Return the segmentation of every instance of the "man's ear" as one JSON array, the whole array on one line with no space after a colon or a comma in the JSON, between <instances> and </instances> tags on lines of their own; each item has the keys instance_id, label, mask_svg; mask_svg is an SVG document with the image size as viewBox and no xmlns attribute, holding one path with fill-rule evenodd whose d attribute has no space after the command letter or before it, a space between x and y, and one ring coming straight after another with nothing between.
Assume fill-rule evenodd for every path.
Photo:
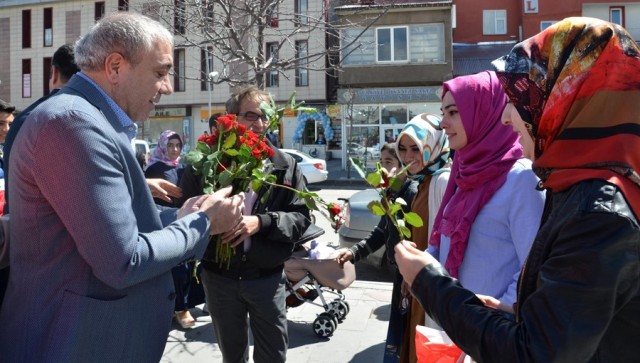
<instances>
[{"instance_id":1,"label":"man's ear","mask_svg":"<svg viewBox=\"0 0 640 363\"><path fill-rule=\"evenodd\" d=\"M105 71L107 78L109 82L115 84L119 82L119 73L123 68L126 62L125 58L119 53L115 52L110 54L109 54L105 60Z\"/></svg>"},{"instance_id":2,"label":"man's ear","mask_svg":"<svg viewBox=\"0 0 640 363\"><path fill-rule=\"evenodd\" d=\"M52 89L58 87L59 81L60 83L60 72L59 70L56 66L52 66L51 69L52 73L51 74L51 79L50 86Z\"/></svg>"}]
</instances>

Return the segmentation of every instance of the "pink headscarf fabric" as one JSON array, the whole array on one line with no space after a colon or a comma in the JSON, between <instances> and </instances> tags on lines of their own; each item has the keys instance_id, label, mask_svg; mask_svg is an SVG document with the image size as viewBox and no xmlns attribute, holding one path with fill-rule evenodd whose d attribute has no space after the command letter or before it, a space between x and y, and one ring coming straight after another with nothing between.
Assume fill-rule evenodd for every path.
<instances>
[{"instance_id":1,"label":"pink headscarf fabric","mask_svg":"<svg viewBox=\"0 0 640 363\"><path fill-rule=\"evenodd\" d=\"M451 174L441 206L435 219L430 244L439 248L441 233L450 236L451 243L450 250L445 263L445 268L454 277L458 278L458 269L462 263L467 246L471 227L481 209L504 183L510 170L515 162L523 157L523 151L518 142L518 135L509 127L501 124L502 113L507 103L507 97L495 73L490 70L473 75L458 77L444 83L443 96L448 92L453 96L468 140L467 146L455 151Z\"/></svg>"},{"instance_id":2,"label":"pink headscarf fabric","mask_svg":"<svg viewBox=\"0 0 640 363\"><path fill-rule=\"evenodd\" d=\"M175 135L177 135L179 140L182 146L182 140L178 134L174 131L170 130L164 130L160 135L159 139L155 149L154 149L149 161L149 166L157 162L161 162L169 166L177 167L180 159L179 156L175 161L168 157L167 148L168 143L169 139Z\"/></svg>"}]
</instances>

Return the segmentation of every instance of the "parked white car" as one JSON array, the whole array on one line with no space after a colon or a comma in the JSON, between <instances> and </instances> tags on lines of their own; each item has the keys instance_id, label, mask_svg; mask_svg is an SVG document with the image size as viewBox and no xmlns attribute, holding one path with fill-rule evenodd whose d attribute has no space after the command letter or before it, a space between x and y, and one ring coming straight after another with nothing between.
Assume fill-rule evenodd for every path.
<instances>
[{"instance_id":1,"label":"parked white car","mask_svg":"<svg viewBox=\"0 0 640 363\"><path fill-rule=\"evenodd\" d=\"M314 158L308 154L294 149L280 149L290 155L295 159L299 166L305 179L305 184L316 183L326 181L328 177L328 172L325 160Z\"/></svg>"},{"instance_id":2,"label":"parked white car","mask_svg":"<svg viewBox=\"0 0 640 363\"><path fill-rule=\"evenodd\" d=\"M151 155L151 149L149 144L147 141L138 139L134 139L130 141L135 155L139 153L145 154L145 158L146 162L148 162Z\"/></svg>"}]
</instances>

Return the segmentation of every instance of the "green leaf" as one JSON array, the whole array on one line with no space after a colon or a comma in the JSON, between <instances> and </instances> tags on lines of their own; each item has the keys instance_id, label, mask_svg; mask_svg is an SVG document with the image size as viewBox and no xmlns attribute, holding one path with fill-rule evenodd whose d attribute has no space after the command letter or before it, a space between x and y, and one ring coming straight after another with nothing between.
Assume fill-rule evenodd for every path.
<instances>
[{"instance_id":1,"label":"green leaf","mask_svg":"<svg viewBox=\"0 0 640 363\"><path fill-rule=\"evenodd\" d=\"M290 108L294 109L295 101L296 91L294 90L290 96L287 102L287 105L290 105Z\"/></svg>"},{"instance_id":2,"label":"green leaf","mask_svg":"<svg viewBox=\"0 0 640 363\"><path fill-rule=\"evenodd\" d=\"M252 182L252 188L254 192L258 193L258 192L262 185L262 181L257 179L253 179Z\"/></svg>"},{"instance_id":3,"label":"green leaf","mask_svg":"<svg viewBox=\"0 0 640 363\"><path fill-rule=\"evenodd\" d=\"M225 152L224 153L228 155L233 157L238 155L239 153L239 151L235 149L227 149L223 151Z\"/></svg>"},{"instance_id":4,"label":"green leaf","mask_svg":"<svg viewBox=\"0 0 640 363\"><path fill-rule=\"evenodd\" d=\"M382 216L386 215L385 209L380 201L371 201L367 206L367 207L373 214L378 216Z\"/></svg>"},{"instance_id":5,"label":"green leaf","mask_svg":"<svg viewBox=\"0 0 640 363\"><path fill-rule=\"evenodd\" d=\"M234 147L236 143L237 139L237 137L235 133L230 133L226 139L224 141L223 147L224 149L228 149Z\"/></svg>"},{"instance_id":6,"label":"green leaf","mask_svg":"<svg viewBox=\"0 0 640 363\"><path fill-rule=\"evenodd\" d=\"M410 238L411 236L411 231L408 227L404 226L398 226L398 230L403 237L404 235L404 238Z\"/></svg>"},{"instance_id":7,"label":"green leaf","mask_svg":"<svg viewBox=\"0 0 640 363\"><path fill-rule=\"evenodd\" d=\"M219 175L218 180L219 183L221 188L223 188L231 184L233 180L233 176L231 172L229 170L225 170Z\"/></svg>"},{"instance_id":8,"label":"green leaf","mask_svg":"<svg viewBox=\"0 0 640 363\"><path fill-rule=\"evenodd\" d=\"M395 203L390 203L389 209L389 213L390 215L394 215L399 211L401 210L401 206L399 204Z\"/></svg>"},{"instance_id":9,"label":"green leaf","mask_svg":"<svg viewBox=\"0 0 640 363\"><path fill-rule=\"evenodd\" d=\"M382 180L382 175L381 177L380 173L370 173L369 175L368 173L366 180L369 185L375 188L377 188L379 187Z\"/></svg>"},{"instance_id":10,"label":"green leaf","mask_svg":"<svg viewBox=\"0 0 640 363\"><path fill-rule=\"evenodd\" d=\"M389 181L389 188L394 191L396 192L399 191L404 183L403 181L398 178L394 176L395 177L390 178Z\"/></svg>"},{"instance_id":11,"label":"green leaf","mask_svg":"<svg viewBox=\"0 0 640 363\"><path fill-rule=\"evenodd\" d=\"M363 165L360 161L360 160L350 157L349 159L352 165L361 178L366 179L365 173L364 170L365 169Z\"/></svg>"},{"instance_id":12,"label":"green leaf","mask_svg":"<svg viewBox=\"0 0 640 363\"><path fill-rule=\"evenodd\" d=\"M203 157L204 155L201 151L196 149L189 152L185 157L185 163L191 165L198 163Z\"/></svg>"},{"instance_id":13,"label":"green leaf","mask_svg":"<svg viewBox=\"0 0 640 363\"><path fill-rule=\"evenodd\" d=\"M213 187L211 186L206 186L208 187L204 187L203 190L204 194L211 194L213 191Z\"/></svg>"},{"instance_id":14,"label":"green leaf","mask_svg":"<svg viewBox=\"0 0 640 363\"><path fill-rule=\"evenodd\" d=\"M197 150L203 153L207 154L211 153L211 149L208 144L202 142L198 142L196 147L196 151Z\"/></svg>"},{"instance_id":15,"label":"green leaf","mask_svg":"<svg viewBox=\"0 0 640 363\"><path fill-rule=\"evenodd\" d=\"M304 197L305 203L308 209L309 208L311 210L316 210L320 209L318 207L315 199L308 195Z\"/></svg>"},{"instance_id":16,"label":"green leaf","mask_svg":"<svg viewBox=\"0 0 640 363\"><path fill-rule=\"evenodd\" d=\"M416 213L414 212L404 213L404 220L409 224L415 227L421 227L424 225L422 220L420 216Z\"/></svg>"}]
</instances>

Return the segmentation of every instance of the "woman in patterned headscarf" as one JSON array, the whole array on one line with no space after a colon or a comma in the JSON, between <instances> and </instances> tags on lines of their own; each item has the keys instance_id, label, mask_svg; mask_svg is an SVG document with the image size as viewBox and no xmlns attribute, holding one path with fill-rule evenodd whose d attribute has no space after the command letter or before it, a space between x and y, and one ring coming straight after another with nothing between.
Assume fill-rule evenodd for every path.
<instances>
[{"instance_id":1,"label":"woman in patterned headscarf","mask_svg":"<svg viewBox=\"0 0 640 363\"><path fill-rule=\"evenodd\" d=\"M439 127L440 119L434 115L421 114L411 119L397 137L398 143L385 145L381 151L381 164L389 171L395 168L396 172L401 169L401 164L408 165L409 177L394 197L401 197L407 204L406 209L418 213L424 222L424 227L411 229L414 240L426 246L426 237L429 232L446 186L449 173L448 165L449 157L449 148L446 136ZM417 302L409 306L411 299L407 288L402 287L402 277L396 268L393 288L389 324L383 361L386 363L397 362L402 358L402 362L415 361L415 353L413 344L416 324L424 324L424 312ZM387 258L394 267L395 265L393 249L400 239L395 226L385 217L379 223L369 237L350 248L339 251L338 262L352 261L358 262L385 245ZM413 360L408 359L412 356Z\"/></svg>"},{"instance_id":2,"label":"woman in patterned headscarf","mask_svg":"<svg viewBox=\"0 0 640 363\"><path fill-rule=\"evenodd\" d=\"M412 291L419 296L421 302L460 347L478 361L493 362L636 362L640 354L640 230L637 218L640 214L640 188L637 171L640 166L640 49L627 32L617 25L591 18L568 18L515 46L510 54L493 63L511 102L505 109L502 121L519 131L526 147L535 153L534 169L549 193L541 225L523 270L519 286L515 322L509 321L482 306L482 302L453 279L432 259L404 244L396 246L396 258L403 277L413 282Z\"/></svg>"}]
</instances>

